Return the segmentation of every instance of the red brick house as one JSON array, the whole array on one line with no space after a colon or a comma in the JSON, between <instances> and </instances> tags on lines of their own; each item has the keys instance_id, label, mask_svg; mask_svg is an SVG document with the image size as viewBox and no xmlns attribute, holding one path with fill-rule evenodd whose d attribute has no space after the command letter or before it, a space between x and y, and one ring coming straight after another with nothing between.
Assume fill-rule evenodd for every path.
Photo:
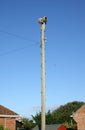
<instances>
[{"instance_id":1,"label":"red brick house","mask_svg":"<svg viewBox=\"0 0 85 130\"><path fill-rule=\"evenodd\" d=\"M16 130L17 128L17 120L19 123L20 118L21 119L20 115L19 115L11 110L1 105L0 106L0 124L2 124L5 128L9 128L11 130Z\"/></svg>"},{"instance_id":2,"label":"red brick house","mask_svg":"<svg viewBox=\"0 0 85 130\"><path fill-rule=\"evenodd\" d=\"M77 125L77 129L80 130L85 130L85 106L84 104L81 108L76 111L73 115L73 119L76 121Z\"/></svg>"}]
</instances>

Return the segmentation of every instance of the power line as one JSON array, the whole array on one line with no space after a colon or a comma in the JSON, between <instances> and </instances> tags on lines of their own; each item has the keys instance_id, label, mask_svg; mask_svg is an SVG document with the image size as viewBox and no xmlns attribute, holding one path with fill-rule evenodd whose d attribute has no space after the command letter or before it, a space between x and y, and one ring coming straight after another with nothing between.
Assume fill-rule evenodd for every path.
<instances>
[{"instance_id":1,"label":"power line","mask_svg":"<svg viewBox=\"0 0 85 130\"><path fill-rule=\"evenodd\" d=\"M26 40L32 42L34 42L29 44L30 45L32 45L30 46L35 45L37 45L35 44L39 45L39 42L37 42L34 40L21 36L10 32L6 31L0 29L0 32L3 33L7 34L7 35L15 37L21 39ZM27 46L25 47L14 49L11 50L0 54L0 56L8 55L8 54L20 51L25 49L29 47Z\"/></svg>"},{"instance_id":2,"label":"power line","mask_svg":"<svg viewBox=\"0 0 85 130\"><path fill-rule=\"evenodd\" d=\"M29 47L23 47L21 48L13 49L6 52L0 54L0 56L2 56L7 55L11 53L20 51L25 49Z\"/></svg>"},{"instance_id":3,"label":"power line","mask_svg":"<svg viewBox=\"0 0 85 130\"><path fill-rule=\"evenodd\" d=\"M29 46L26 46L24 47L12 49L3 53L0 54L0 56L10 55L8 54L13 53L26 49L30 47ZM34 44L29 44L32 46L37 45L35 44L39 45L36 43Z\"/></svg>"},{"instance_id":4,"label":"power line","mask_svg":"<svg viewBox=\"0 0 85 130\"><path fill-rule=\"evenodd\" d=\"M26 40L32 42L37 42L35 40L21 36L7 31L5 31L1 29L0 28L0 32L3 33L4 33L11 36L21 39Z\"/></svg>"}]
</instances>

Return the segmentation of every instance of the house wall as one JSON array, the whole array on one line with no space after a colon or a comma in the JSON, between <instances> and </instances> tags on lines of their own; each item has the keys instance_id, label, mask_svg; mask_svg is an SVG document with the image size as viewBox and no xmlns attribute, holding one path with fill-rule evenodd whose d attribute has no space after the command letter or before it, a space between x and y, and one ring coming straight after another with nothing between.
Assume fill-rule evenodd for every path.
<instances>
[{"instance_id":1,"label":"house wall","mask_svg":"<svg viewBox=\"0 0 85 130\"><path fill-rule=\"evenodd\" d=\"M5 128L9 128L11 130L16 130L16 122L15 118L0 118L0 124L2 124Z\"/></svg>"},{"instance_id":2,"label":"house wall","mask_svg":"<svg viewBox=\"0 0 85 130\"><path fill-rule=\"evenodd\" d=\"M85 114L77 114L73 117L77 124L77 129L80 130L85 130Z\"/></svg>"}]
</instances>

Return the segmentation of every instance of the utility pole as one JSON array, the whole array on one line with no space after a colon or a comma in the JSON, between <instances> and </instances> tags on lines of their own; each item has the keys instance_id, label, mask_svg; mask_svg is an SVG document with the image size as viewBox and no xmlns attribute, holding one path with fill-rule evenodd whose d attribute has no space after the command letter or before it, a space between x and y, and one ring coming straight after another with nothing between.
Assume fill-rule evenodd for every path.
<instances>
[{"instance_id":1,"label":"utility pole","mask_svg":"<svg viewBox=\"0 0 85 130\"><path fill-rule=\"evenodd\" d=\"M42 18L39 18L38 22L40 23L41 27L41 130L45 130L45 46L44 48L45 39L44 35L45 27L47 21L47 17L46 16Z\"/></svg>"}]
</instances>

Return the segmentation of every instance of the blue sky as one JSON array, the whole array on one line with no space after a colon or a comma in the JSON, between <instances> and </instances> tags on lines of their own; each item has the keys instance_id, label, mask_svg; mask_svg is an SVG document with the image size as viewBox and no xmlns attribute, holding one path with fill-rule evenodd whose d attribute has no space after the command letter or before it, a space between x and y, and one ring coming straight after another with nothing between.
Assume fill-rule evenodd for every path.
<instances>
[{"instance_id":1,"label":"blue sky","mask_svg":"<svg viewBox=\"0 0 85 130\"><path fill-rule=\"evenodd\" d=\"M37 1L31 0L32 1L26 0L0 0L0 92L1 90L0 97L0 104L5 106L11 109L21 115L28 117L35 114L40 111L41 105L41 64L40 31L40 26L38 22L38 18L45 16L49 17L48 18L48 22L46 26L45 36L47 40L45 44L46 62L46 110L51 109L55 109L57 106L65 104L69 102L76 101L85 101L85 0L42 0L44 1L36 0Z\"/></svg>"}]
</instances>

